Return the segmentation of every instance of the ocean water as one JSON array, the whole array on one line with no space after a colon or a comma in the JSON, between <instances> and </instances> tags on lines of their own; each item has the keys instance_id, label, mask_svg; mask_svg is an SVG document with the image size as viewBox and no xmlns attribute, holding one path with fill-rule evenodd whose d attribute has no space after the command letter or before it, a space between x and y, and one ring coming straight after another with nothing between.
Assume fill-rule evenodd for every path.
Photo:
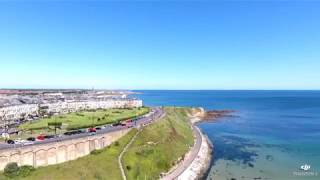
<instances>
[{"instance_id":1,"label":"ocean water","mask_svg":"<svg viewBox=\"0 0 320 180\"><path fill-rule=\"evenodd\" d=\"M144 100L146 105L157 106L180 106L203 107L207 110L220 109L224 109L235 110L231 117L226 117L213 122L203 122L198 125L214 144L213 160L208 174L207 179L223 180L228 179L232 180L253 179L257 180L261 179L288 180L320 180L320 91L139 91L143 94L135 95Z\"/></svg>"}]
</instances>

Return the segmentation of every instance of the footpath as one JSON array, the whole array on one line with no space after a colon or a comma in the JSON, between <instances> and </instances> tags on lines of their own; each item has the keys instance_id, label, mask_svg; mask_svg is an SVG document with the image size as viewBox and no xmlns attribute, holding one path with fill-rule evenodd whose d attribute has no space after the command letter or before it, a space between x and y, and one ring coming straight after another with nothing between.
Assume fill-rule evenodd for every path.
<instances>
[{"instance_id":1,"label":"footpath","mask_svg":"<svg viewBox=\"0 0 320 180\"><path fill-rule=\"evenodd\" d=\"M149 125L155 121L158 120L162 119L165 115L165 111L164 113L163 110L160 110L160 114L158 116L154 117L153 116L153 120L151 122L144 125L141 125L137 127L138 131L136 133L132 138L130 141L124 148L120 154L118 158L118 163L121 171L122 177L123 180L127 180L127 179L123 166L122 160L123 156L127 151L128 149L135 140L139 134L141 131L142 133L142 131L144 127Z\"/></svg>"},{"instance_id":2,"label":"footpath","mask_svg":"<svg viewBox=\"0 0 320 180\"><path fill-rule=\"evenodd\" d=\"M195 141L194 145L190 150L185 156L185 158L161 178L161 180L193 180L201 178L207 170L210 164L211 158L212 146L210 142L207 137L203 135L199 128L193 124L200 121L199 117L201 113L198 113L193 116L190 119Z\"/></svg>"}]
</instances>

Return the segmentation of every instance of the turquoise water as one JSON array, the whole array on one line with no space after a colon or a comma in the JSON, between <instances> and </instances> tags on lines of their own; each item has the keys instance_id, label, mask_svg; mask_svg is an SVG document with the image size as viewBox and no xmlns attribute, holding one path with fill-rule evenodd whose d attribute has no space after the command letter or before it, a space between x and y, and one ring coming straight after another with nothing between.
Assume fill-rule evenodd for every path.
<instances>
[{"instance_id":1,"label":"turquoise water","mask_svg":"<svg viewBox=\"0 0 320 180\"><path fill-rule=\"evenodd\" d=\"M208 136L214 145L213 162L209 173L207 179L274 179L278 180L305 179L320 179L320 91L141 91L143 94L137 96L144 100L146 105L196 106L201 106L208 110L215 109L230 109L235 110L234 116L222 118L215 122L206 122L198 125ZM299 169L304 164L310 165L310 169L306 171Z\"/></svg>"}]
</instances>

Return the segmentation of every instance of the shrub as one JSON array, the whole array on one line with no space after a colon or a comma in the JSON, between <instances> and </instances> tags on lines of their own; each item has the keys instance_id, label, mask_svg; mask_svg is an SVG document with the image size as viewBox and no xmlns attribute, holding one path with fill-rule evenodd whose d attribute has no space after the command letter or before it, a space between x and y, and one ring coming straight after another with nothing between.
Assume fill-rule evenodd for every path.
<instances>
[{"instance_id":1,"label":"shrub","mask_svg":"<svg viewBox=\"0 0 320 180\"><path fill-rule=\"evenodd\" d=\"M95 155L99 154L104 151L102 150L104 149L97 150L98 149L91 151L90 154Z\"/></svg>"},{"instance_id":2,"label":"shrub","mask_svg":"<svg viewBox=\"0 0 320 180\"><path fill-rule=\"evenodd\" d=\"M116 141L115 144L115 146L119 146L120 145L118 141Z\"/></svg>"},{"instance_id":3,"label":"shrub","mask_svg":"<svg viewBox=\"0 0 320 180\"><path fill-rule=\"evenodd\" d=\"M131 170L131 166L127 165L126 168L129 172Z\"/></svg>"},{"instance_id":4,"label":"shrub","mask_svg":"<svg viewBox=\"0 0 320 180\"><path fill-rule=\"evenodd\" d=\"M166 169L170 168L169 162L168 162L164 159L159 159L158 161L157 159L156 166L160 169Z\"/></svg>"},{"instance_id":5,"label":"shrub","mask_svg":"<svg viewBox=\"0 0 320 180\"><path fill-rule=\"evenodd\" d=\"M17 163L15 162L10 162L12 163L8 163L5 167L4 170L4 174L7 176L11 177L13 176L17 176L18 174L19 168Z\"/></svg>"},{"instance_id":6,"label":"shrub","mask_svg":"<svg viewBox=\"0 0 320 180\"><path fill-rule=\"evenodd\" d=\"M35 170L35 168L31 166L27 165L23 165L25 166L21 166L18 173L19 176L24 177L28 176L31 172Z\"/></svg>"},{"instance_id":7,"label":"shrub","mask_svg":"<svg viewBox=\"0 0 320 180\"><path fill-rule=\"evenodd\" d=\"M181 158L182 160L182 162L185 158L185 154L183 154Z\"/></svg>"}]
</instances>

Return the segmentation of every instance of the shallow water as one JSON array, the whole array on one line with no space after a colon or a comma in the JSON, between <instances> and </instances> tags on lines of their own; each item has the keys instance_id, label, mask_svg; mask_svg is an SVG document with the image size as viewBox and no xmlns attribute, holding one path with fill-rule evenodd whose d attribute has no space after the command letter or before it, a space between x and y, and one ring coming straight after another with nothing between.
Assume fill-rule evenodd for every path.
<instances>
[{"instance_id":1,"label":"shallow water","mask_svg":"<svg viewBox=\"0 0 320 180\"><path fill-rule=\"evenodd\" d=\"M197 106L201 106L208 110L213 109L229 109L236 110L233 117L222 118L215 122L206 122L198 125L208 136L214 145L214 160L207 179L277 179L281 180L302 179L320 179L320 91L141 91L144 93L137 96L143 99L146 105ZM299 169L304 164L310 165L310 169L306 171Z\"/></svg>"}]
</instances>

